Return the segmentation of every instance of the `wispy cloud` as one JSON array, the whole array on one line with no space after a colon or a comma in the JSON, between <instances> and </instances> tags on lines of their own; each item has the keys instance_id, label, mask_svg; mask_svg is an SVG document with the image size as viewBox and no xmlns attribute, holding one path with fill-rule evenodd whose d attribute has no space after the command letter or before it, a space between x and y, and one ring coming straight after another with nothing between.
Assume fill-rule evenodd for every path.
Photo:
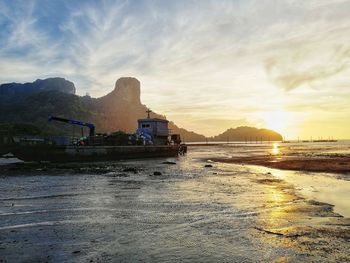
<instances>
[{"instance_id":1,"label":"wispy cloud","mask_svg":"<svg viewBox=\"0 0 350 263\"><path fill-rule=\"evenodd\" d=\"M103 95L113 88L115 80L122 76L135 76L141 80L143 102L184 127L194 122L198 131L205 130L211 135L222 130L232 120L232 126L248 123L263 125L263 121L256 118L259 112L271 112L291 109L311 114L320 110L320 105L343 105L344 99L350 95L350 77L349 71L350 33L349 1L326 1L322 0L296 1L287 0L281 1L242 0L232 1L79 1L10 1L0 0L0 82L24 81L53 76L62 76L74 81L80 94L87 92L94 96ZM208 120L217 119L216 130L208 127ZM319 98L314 94L323 94Z\"/></svg>"},{"instance_id":2,"label":"wispy cloud","mask_svg":"<svg viewBox=\"0 0 350 263\"><path fill-rule=\"evenodd\" d=\"M350 65L350 47L339 46L323 50L322 54L320 50L314 49L306 51L300 50L295 50L284 55L284 57L276 57L268 59L265 63L266 71L276 85L281 87L288 91L295 89L303 85L309 85L311 86L316 82L322 81L330 78L347 70Z\"/></svg>"}]
</instances>

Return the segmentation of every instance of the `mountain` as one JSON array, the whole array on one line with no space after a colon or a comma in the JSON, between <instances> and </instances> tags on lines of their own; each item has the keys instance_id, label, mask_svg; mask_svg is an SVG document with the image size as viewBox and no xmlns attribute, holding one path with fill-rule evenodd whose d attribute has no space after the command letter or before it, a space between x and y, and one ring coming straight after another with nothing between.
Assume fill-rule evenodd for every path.
<instances>
[{"instance_id":1,"label":"mountain","mask_svg":"<svg viewBox=\"0 0 350 263\"><path fill-rule=\"evenodd\" d=\"M5 102L14 99L18 100L42 91L59 91L64 93L75 94L76 90L73 83L63 78L49 78L44 80L38 79L31 83L23 83L25 84L17 83L8 83L0 85L0 101Z\"/></svg>"},{"instance_id":2,"label":"mountain","mask_svg":"<svg viewBox=\"0 0 350 263\"><path fill-rule=\"evenodd\" d=\"M211 141L261 141L259 140L266 141L281 141L283 140L282 135L272 130L265 129L261 129L250 127L244 126L242 127L238 127L234 129L232 128L227 130L221 134L218 135L210 138Z\"/></svg>"},{"instance_id":3,"label":"mountain","mask_svg":"<svg viewBox=\"0 0 350 263\"><path fill-rule=\"evenodd\" d=\"M137 127L137 119L146 117L146 113L147 107L141 103L140 96L141 92L140 83L136 78L125 77L117 80L113 90L105 96L98 98L92 98L89 96L79 96L75 95L76 90L73 83L62 78L53 78L42 80L37 80L32 83L27 83L23 84L15 83L4 84L0 85L0 123L29 123L37 125L43 129L43 133L50 134L72 134L72 128L68 125L60 123L48 123L47 120L50 115L87 121L95 124L97 132L110 132L121 130L128 132L133 132ZM189 141L205 141L205 136L177 127L173 122L169 122L169 126L173 133L180 133L182 137ZM152 112L151 117L166 118L163 116ZM75 132L80 132L77 127Z\"/></svg>"}]
</instances>

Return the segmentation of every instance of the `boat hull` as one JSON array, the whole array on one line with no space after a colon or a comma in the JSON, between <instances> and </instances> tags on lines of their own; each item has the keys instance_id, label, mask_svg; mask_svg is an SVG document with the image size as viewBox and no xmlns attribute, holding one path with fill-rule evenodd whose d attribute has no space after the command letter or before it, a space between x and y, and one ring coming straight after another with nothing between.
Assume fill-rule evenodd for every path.
<instances>
[{"instance_id":1,"label":"boat hull","mask_svg":"<svg viewBox=\"0 0 350 263\"><path fill-rule=\"evenodd\" d=\"M56 146L39 145L35 146L27 146L19 147L12 152L18 158L24 161L38 161L61 162L97 161L119 160L126 159L146 158L167 157L173 157L178 156L179 150L181 146L177 145L139 146Z\"/></svg>"}]
</instances>

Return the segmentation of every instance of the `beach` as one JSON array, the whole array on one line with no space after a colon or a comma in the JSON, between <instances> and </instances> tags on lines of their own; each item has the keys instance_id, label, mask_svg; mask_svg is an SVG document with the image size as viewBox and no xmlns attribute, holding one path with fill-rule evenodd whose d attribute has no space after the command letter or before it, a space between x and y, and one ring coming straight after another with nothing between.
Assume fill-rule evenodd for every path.
<instances>
[{"instance_id":1,"label":"beach","mask_svg":"<svg viewBox=\"0 0 350 263\"><path fill-rule=\"evenodd\" d=\"M350 258L348 253L350 236L349 177L347 173L312 172L300 170L296 171L270 168L254 163L224 161L233 158L255 158L269 155L274 148L273 144L259 145L236 145L190 146L186 157L133 160L103 163L51 164L13 164L1 167L0 186L0 261L5 262L198 262L348 262ZM313 156L344 157L347 153L347 146L303 146L299 144L298 148L287 149L290 156Z\"/></svg>"}]
</instances>

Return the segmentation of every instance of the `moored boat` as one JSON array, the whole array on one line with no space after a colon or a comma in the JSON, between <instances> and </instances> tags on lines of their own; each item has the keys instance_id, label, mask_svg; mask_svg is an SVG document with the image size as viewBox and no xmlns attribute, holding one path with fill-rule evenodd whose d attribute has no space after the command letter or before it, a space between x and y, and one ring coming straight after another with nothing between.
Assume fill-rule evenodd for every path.
<instances>
[{"instance_id":1,"label":"moored boat","mask_svg":"<svg viewBox=\"0 0 350 263\"><path fill-rule=\"evenodd\" d=\"M90 130L88 137L82 137L80 140L64 145L57 143L57 141L45 139L41 140L35 139L35 141L25 139L19 144L12 147L11 152L18 158L25 161L73 162L80 161L104 161L141 158L170 157L174 157L183 154L187 152L187 146L181 143L179 134L170 134L168 127L168 121L163 119L150 118L148 114L147 118L138 120L138 128L134 134L128 134L122 133L123 140L121 141L120 133L108 135L95 135L95 124L56 117L50 117L48 121L58 121L76 125L88 127Z\"/></svg>"},{"instance_id":2,"label":"moored boat","mask_svg":"<svg viewBox=\"0 0 350 263\"><path fill-rule=\"evenodd\" d=\"M95 161L104 161L128 159L164 157L175 157L184 152L186 146L182 145L167 145L127 146L65 146L43 145L32 145L30 146L22 146L14 147L12 151L15 156L20 159L26 161L38 161L61 162Z\"/></svg>"}]
</instances>

